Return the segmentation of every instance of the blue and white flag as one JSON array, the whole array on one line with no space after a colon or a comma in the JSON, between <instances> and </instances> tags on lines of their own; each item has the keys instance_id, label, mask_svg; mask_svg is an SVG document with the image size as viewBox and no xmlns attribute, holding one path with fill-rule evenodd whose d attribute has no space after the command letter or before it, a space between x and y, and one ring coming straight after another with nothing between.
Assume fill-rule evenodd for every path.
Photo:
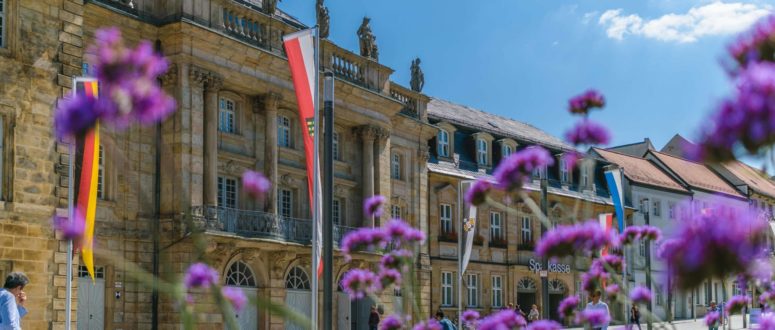
<instances>
[{"instance_id":1,"label":"blue and white flag","mask_svg":"<svg viewBox=\"0 0 775 330\"><path fill-rule=\"evenodd\" d=\"M614 169L605 171L605 175L610 195L614 204L616 214L618 222L618 227L620 234L624 229L624 192L622 188L622 168L616 168Z\"/></svg>"}]
</instances>

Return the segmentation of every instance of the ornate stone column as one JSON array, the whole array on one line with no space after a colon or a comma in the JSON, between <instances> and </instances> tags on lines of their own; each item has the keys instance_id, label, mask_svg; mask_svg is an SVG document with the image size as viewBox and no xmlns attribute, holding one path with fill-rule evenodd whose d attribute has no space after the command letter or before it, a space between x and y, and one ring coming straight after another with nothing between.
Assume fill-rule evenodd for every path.
<instances>
[{"instance_id":1,"label":"ornate stone column","mask_svg":"<svg viewBox=\"0 0 775 330\"><path fill-rule=\"evenodd\" d=\"M204 194L204 204L210 206L217 206L217 200L218 155L218 93L222 86L222 79L214 73L210 72L205 83L204 132L204 178L203 182Z\"/></svg>"},{"instance_id":2,"label":"ornate stone column","mask_svg":"<svg viewBox=\"0 0 775 330\"><path fill-rule=\"evenodd\" d=\"M181 108L189 107L190 113L181 112L183 133L188 135L182 140L190 144L190 153L187 160L183 162L183 169L188 171L188 173L183 172L185 188L190 192L189 206L201 206L206 204L203 199L203 190L204 146L202 137L204 136L204 86L209 76L209 72L199 67L184 64L183 69L188 69L189 79L183 83L188 83L188 87L189 96L183 95L181 99ZM183 88L184 94L187 91L184 84Z\"/></svg>"},{"instance_id":3,"label":"ornate stone column","mask_svg":"<svg viewBox=\"0 0 775 330\"><path fill-rule=\"evenodd\" d=\"M360 134L363 145L362 146L363 163L362 167L363 171L362 175L363 187L363 196L364 200L374 195L374 142L377 136L378 130L376 127L367 125L365 126L361 126L356 129L356 133ZM364 214L362 226L367 227L373 227L375 224L373 217L368 217Z\"/></svg>"},{"instance_id":4,"label":"ornate stone column","mask_svg":"<svg viewBox=\"0 0 775 330\"><path fill-rule=\"evenodd\" d=\"M266 211L276 215L278 211L277 209L278 175L278 160L279 156L278 133L278 122L277 118L278 108L282 98L280 94L273 92L269 92L262 97L262 101L264 109L265 131L265 153L264 157L265 170L265 174L272 184L269 192L266 198Z\"/></svg>"}]
</instances>

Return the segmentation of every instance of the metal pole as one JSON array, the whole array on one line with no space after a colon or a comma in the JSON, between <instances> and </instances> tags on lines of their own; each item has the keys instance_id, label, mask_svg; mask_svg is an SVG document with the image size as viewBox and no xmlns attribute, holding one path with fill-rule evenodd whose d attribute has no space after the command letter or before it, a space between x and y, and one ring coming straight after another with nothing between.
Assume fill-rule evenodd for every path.
<instances>
[{"instance_id":1,"label":"metal pole","mask_svg":"<svg viewBox=\"0 0 775 330\"><path fill-rule=\"evenodd\" d=\"M464 209L463 202L461 197L463 193L462 186L463 188L463 181L458 182L458 221L456 221L456 225L458 233L458 282L458 294L457 299L458 321L462 326L462 293L463 277L462 260L463 246L462 242L463 238L463 226L462 226L464 217L463 214Z\"/></svg>"},{"instance_id":2,"label":"metal pole","mask_svg":"<svg viewBox=\"0 0 775 330\"><path fill-rule=\"evenodd\" d=\"M332 289L333 281L333 244L333 196L334 192L333 185L333 146L334 124L334 76L332 72L328 71L324 73L324 114L325 126L324 140L324 189L323 196L324 200L323 237L323 248L324 272L323 277L324 285L323 310L324 316L323 329L328 330L332 330L333 318L333 293Z\"/></svg>"},{"instance_id":3,"label":"metal pole","mask_svg":"<svg viewBox=\"0 0 775 330\"><path fill-rule=\"evenodd\" d=\"M646 239L645 244L646 268L646 285L649 290L652 290L651 271L651 260L650 241ZM648 226L650 225L650 208L649 199L644 199L644 215L645 225ZM652 304L650 301L647 305L648 314L647 319L647 329L652 330L653 327L651 313L652 315Z\"/></svg>"},{"instance_id":4,"label":"metal pole","mask_svg":"<svg viewBox=\"0 0 775 330\"><path fill-rule=\"evenodd\" d=\"M73 260L73 244L72 240L68 240L67 257L66 286L65 319L67 330L71 330L71 312L72 308L71 304L72 298ZM68 147L69 151L68 160L68 221L74 221L74 211L73 207L74 189L74 172L75 150L75 138L73 138Z\"/></svg>"},{"instance_id":5,"label":"metal pole","mask_svg":"<svg viewBox=\"0 0 775 330\"><path fill-rule=\"evenodd\" d=\"M314 52L315 79L314 102L314 126L315 133L313 133L314 143L314 160L313 183L314 187L312 204L313 208L313 220L312 263L313 267L312 272L312 304L311 309L312 330L316 330L319 321L318 316L318 309L319 305L318 296L319 285L318 270L316 268L319 264L320 257L318 254L318 248L320 241L318 223L320 219L320 198L319 194L320 190L319 163L319 136L317 132L320 132L319 117L319 63L319 39L318 26L315 27ZM331 267L330 264L325 267Z\"/></svg>"},{"instance_id":6,"label":"metal pole","mask_svg":"<svg viewBox=\"0 0 775 330\"><path fill-rule=\"evenodd\" d=\"M546 167L540 172L541 178L540 182L541 196L541 211L548 219L548 180L546 171ZM542 298L542 313L545 319L549 319L550 315L549 297L548 278L548 273L544 276L541 276L541 282L542 286L541 290ZM542 259L542 271L548 271L548 259L545 255ZM541 235L543 236L548 229L541 221Z\"/></svg>"}]
</instances>

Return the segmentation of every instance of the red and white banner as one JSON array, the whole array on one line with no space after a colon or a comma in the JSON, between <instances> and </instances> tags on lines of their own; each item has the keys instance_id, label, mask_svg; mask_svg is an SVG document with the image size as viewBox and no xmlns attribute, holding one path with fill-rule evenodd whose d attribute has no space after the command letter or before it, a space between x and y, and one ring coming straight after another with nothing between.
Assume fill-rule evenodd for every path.
<instances>
[{"instance_id":1,"label":"red and white banner","mask_svg":"<svg viewBox=\"0 0 775 330\"><path fill-rule=\"evenodd\" d=\"M609 213L599 214L599 221L605 232L609 232L614 229L613 228L613 214ZM608 254L608 247L604 247L601 252L601 256L609 255Z\"/></svg>"},{"instance_id":2,"label":"red and white banner","mask_svg":"<svg viewBox=\"0 0 775 330\"><path fill-rule=\"evenodd\" d=\"M322 196L320 188L319 163L315 147L317 128L316 104L315 99L318 86L315 53L315 29L309 29L283 36L284 44L288 59L298 105L303 138L307 171L309 198L314 226L312 242L313 248L313 254L317 256L314 264L318 277L322 272L323 268L321 250L322 224L321 220L322 212Z\"/></svg>"}]
</instances>

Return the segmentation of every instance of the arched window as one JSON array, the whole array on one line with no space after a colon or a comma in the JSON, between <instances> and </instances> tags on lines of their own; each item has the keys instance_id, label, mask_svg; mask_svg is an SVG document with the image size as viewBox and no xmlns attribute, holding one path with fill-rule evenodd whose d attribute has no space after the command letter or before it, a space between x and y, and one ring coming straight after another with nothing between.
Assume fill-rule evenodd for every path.
<instances>
[{"instance_id":1,"label":"arched window","mask_svg":"<svg viewBox=\"0 0 775 330\"><path fill-rule=\"evenodd\" d=\"M295 265L288 274L286 278L286 289L305 290L310 290L309 278L306 272L301 268Z\"/></svg>"},{"instance_id":2,"label":"arched window","mask_svg":"<svg viewBox=\"0 0 775 330\"><path fill-rule=\"evenodd\" d=\"M517 284L517 291L520 292L535 292L537 291L537 287L535 281L532 279L527 277L523 277L525 278L520 279Z\"/></svg>"},{"instance_id":3,"label":"arched window","mask_svg":"<svg viewBox=\"0 0 775 330\"><path fill-rule=\"evenodd\" d=\"M236 286L255 287L256 285L255 277L251 269L244 263L240 261L232 263L227 272L225 285Z\"/></svg>"},{"instance_id":4,"label":"arched window","mask_svg":"<svg viewBox=\"0 0 775 330\"><path fill-rule=\"evenodd\" d=\"M565 285L561 280L557 279L552 279L554 280L549 281L549 292L552 294L565 294L567 290Z\"/></svg>"}]
</instances>

